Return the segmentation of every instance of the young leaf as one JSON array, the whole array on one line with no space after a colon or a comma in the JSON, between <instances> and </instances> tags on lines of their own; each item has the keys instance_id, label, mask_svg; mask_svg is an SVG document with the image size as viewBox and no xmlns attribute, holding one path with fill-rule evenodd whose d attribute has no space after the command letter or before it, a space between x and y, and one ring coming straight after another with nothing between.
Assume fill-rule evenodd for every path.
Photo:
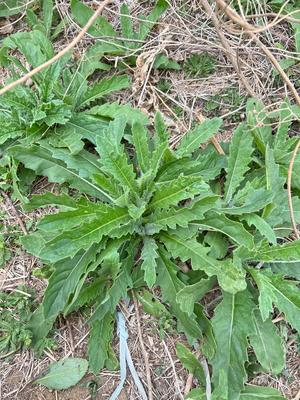
<instances>
[{"instance_id":1,"label":"young leaf","mask_svg":"<svg viewBox=\"0 0 300 400\"><path fill-rule=\"evenodd\" d=\"M48 334L50 332L55 320L55 318L49 319L45 319L44 314L43 306L41 303L38 308L33 312L26 327L31 331L32 335L32 345L36 351L39 347Z\"/></svg>"},{"instance_id":2,"label":"young leaf","mask_svg":"<svg viewBox=\"0 0 300 400\"><path fill-rule=\"evenodd\" d=\"M275 263L265 264L266 267L270 267L273 272L279 274L283 276L290 277L294 278L300 281L300 262L294 262L282 263L278 262L280 263Z\"/></svg>"},{"instance_id":3,"label":"young leaf","mask_svg":"<svg viewBox=\"0 0 300 400\"><path fill-rule=\"evenodd\" d=\"M225 202L228 203L230 202L236 191L244 178L244 174L248 171L251 158L253 150L252 143L252 137L249 133L245 124L240 124L234 132L230 146L229 156L228 161L227 173L225 185Z\"/></svg>"},{"instance_id":4,"label":"young leaf","mask_svg":"<svg viewBox=\"0 0 300 400\"><path fill-rule=\"evenodd\" d=\"M67 389L77 384L83 377L86 373L88 369L88 362L81 358L66 358L54 363L50 364L48 372L43 376L35 380L34 383L39 384L48 388L49 389L58 390Z\"/></svg>"},{"instance_id":5,"label":"young leaf","mask_svg":"<svg viewBox=\"0 0 300 400\"><path fill-rule=\"evenodd\" d=\"M278 334L276 328L271 319L267 319L267 320L263 322L259 310L255 310L253 315L254 325L254 332L250 336L250 343L253 348L258 361L266 371L272 372L274 374L279 374L283 369L285 365L285 356L283 347L282 340Z\"/></svg>"},{"instance_id":6,"label":"young leaf","mask_svg":"<svg viewBox=\"0 0 300 400\"><path fill-rule=\"evenodd\" d=\"M124 75L122 76L114 76L110 78L105 78L100 81L96 83L90 88L86 92L81 99L79 106L82 107L87 105L91 102L104 96L112 92L121 90L129 87L130 83L128 76Z\"/></svg>"},{"instance_id":7,"label":"young leaf","mask_svg":"<svg viewBox=\"0 0 300 400\"><path fill-rule=\"evenodd\" d=\"M104 160L108 153L114 152L117 155L124 153L124 147L121 143L125 133L126 123L126 118L122 114L117 116L114 120L109 123L108 128L104 131L102 135L97 137L96 141L97 147L96 147L98 152Z\"/></svg>"},{"instance_id":8,"label":"young leaf","mask_svg":"<svg viewBox=\"0 0 300 400\"><path fill-rule=\"evenodd\" d=\"M82 285L80 284L77 286L75 294L70 303L65 307L63 312L64 316L65 316L75 311L78 311L82 306L90 305L102 296L104 295L107 277L101 276L100 278L96 279L92 282L88 282ZM88 268L82 278L83 281L88 274L89 268Z\"/></svg>"},{"instance_id":9,"label":"young leaf","mask_svg":"<svg viewBox=\"0 0 300 400\"><path fill-rule=\"evenodd\" d=\"M229 248L229 243L226 239L222 233L214 231L210 231L205 234L204 241L204 243L209 245L210 247L209 255L217 259L222 259L227 255Z\"/></svg>"},{"instance_id":10,"label":"young leaf","mask_svg":"<svg viewBox=\"0 0 300 400\"><path fill-rule=\"evenodd\" d=\"M121 27L122 35L125 38L132 39L136 39L137 36L134 30L133 22L133 18L131 17L129 8L127 4L123 3L120 10L121 12L120 23ZM127 44L128 44L130 48L135 47L136 43L132 42L128 42Z\"/></svg>"},{"instance_id":11,"label":"young leaf","mask_svg":"<svg viewBox=\"0 0 300 400\"><path fill-rule=\"evenodd\" d=\"M140 168L142 173L146 173L149 169L150 163L150 153L148 143L148 139L149 135L147 129L142 125L136 122L135 121L132 127L132 133L133 143L135 148L138 164Z\"/></svg>"},{"instance_id":12,"label":"young leaf","mask_svg":"<svg viewBox=\"0 0 300 400\"><path fill-rule=\"evenodd\" d=\"M79 153L75 155L70 154L70 152L66 149L56 148L48 145L46 141L39 141L41 148L45 149L51 153L54 159L60 160L64 162L70 170L72 169L78 173L80 177L88 179L92 176L96 174L101 173L101 165L98 160L97 156L94 155L87 151L83 150Z\"/></svg>"},{"instance_id":13,"label":"young leaf","mask_svg":"<svg viewBox=\"0 0 300 400\"><path fill-rule=\"evenodd\" d=\"M169 58L164 54L158 54L153 65L153 68L157 69L166 70L181 70L181 68L180 64L173 60Z\"/></svg>"},{"instance_id":14,"label":"young leaf","mask_svg":"<svg viewBox=\"0 0 300 400\"><path fill-rule=\"evenodd\" d=\"M184 398L184 400L206 400L207 398L205 391L203 388L193 388Z\"/></svg>"},{"instance_id":15,"label":"young leaf","mask_svg":"<svg viewBox=\"0 0 300 400\"><path fill-rule=\"evenodd\" d=\"M199 146L207 141L216 134L222 124L222 120L219 118L214 118L210 120L206 119L205 121L198 125L192 131L187 133L181 140L179 145L176 150L176 153L181 156L188 156L192 154L196 150L200 147Z\"/></svg>"},{"instance_id":16,"label":"young leaf","mask_svg":"<svg viewBox=\"0 0 300 400\"><path fill-rule=\"evenodd\" d=\"M156 190L152 199L149 205L150 209L166 208L171 206L176 205L182 200L192 198L197 194L199 194L202 192L207 192L208 187L206 183L199 177L191 177L193 176L186 177L181 174L178 178L173 180L169 182L165 182L160 184L156 184Z\"/></svg>"},{"instance_id":17,"label":"young leaf","mask_svg":"<svg viewBox=\"0 0 300 400\"><path fill-rule=\"evenodd\" d=\"M35 194L31 197L30 203L26 204L25 209L26 211L30 211L36 208L42 207L50 205L71 208L69 209L74 209L78 208L78 202L73 198L66 194L62 194L56 195L50 192L46 192L48 193L40 194Z\"/></svg>"},{"instance_id":18,"label":"young leaf","mask_svg":"<svg viewBox=\"0 0 300 400\"><path fill-rule=\"evenodd\" d=\"M266 321L273 309L273 302L279 310L284 314L286 319L290 324L293 327L300 333L300 299L299 290L296 282L289 281L284 279L278 275L272 275L252 269L250 271L258 287L260 293L259 298L259 305L261 314L263 321Z\"/></svg>"},{"instance_id":19,"label":"young leaf","mask_svg":"<svg viewBox=\"0 0 300 400\"><path fill-rule=\"evenodd\" d=\"M114 179L118 181L122 188L125 193L128 189L133 195L138 195L139 191L138 184L137 186L136 176L133 169L133 165L128 163L127 157L125 152L118 154L114 152L108 153L102 153L101 161L103 166L103 171L109 175L113 176Z\"/></svg>"},{"instance_id":20,"label":"young leaf","mask_svg":"<svg viewBox=\"0 0 300 400\"><path fill-rule=\"evenodd\" d=\"M263 218L269 217L270 222L274 222L272 226L282 221L275 217L281 215L280 209L282 206L284 191L282 190L285 183L285 179L280 176L279 169L279 165L275 163L274 155L272 150L267 144L266 148L265 157L266 183L266 189L273 192L273 200L272 204L267 205L264 210L262 214ZM270 214L272 211L273 217Z\"/></svg>"},{"instance_id":21,"label":"young leaf","mask_svg":"<svg viewBox=\"0 0 300 400\"><path fill-rule=\"evenodd\" d=\"M114 313L117 305L121 299L126 297L128 289L132 288L133 284L130 274L134 259L136 255L137 247L137 241L133 241L128 244L126 249L128 256L122 261L122 265L120 267L120 273L115 279L110 286L107 291L104 299L97 303L93 314L89 320L89 323L92 323L97 320L100 321L104 318L107 313Z\"/></svg>"},{"instance_id":22,"label":"young leaf","mask_svg":"<svg viewBox=\"0 0 300 400\"><path fill-rule=\"evenodd\" d=\"M293 119L293 114L292 114L290 105L288 101L281 103L279 110L279 122L275 137L274 138L274 149L277 150L275 149L281 150L282 146L286 141L288 137L289 129L292 123Z\"/></svg>"},{"instance_id":23,"label":"young leaf","mask_svg":"<svg viewBox=\"0 0 300 400\"><path fill-rule=\"evenodd\" d=\"M217 196L212 196L208 195L200 198L196 200L188 207L184 207L164 209L163 210L157 209L146 219L146 223L145 228L150 231L157 232L167 227L175 230L177 226L184 227L186 228L190 222L195 220L202 219L205 213L212 208L213 208L218 198Z\"/></svg>"},{"instance_id":24,"label":"young leaf","mask_svg":"<svg viewBox=\"0 0 300 400\"><path fill-rule=\"evenodd\" d=\"M0 3L0 17L7 17L21 13L24 9L25 11L28 6L28 4L26 0L7 0Z\"/></svg>"},{"instance_id":25,"label":"young leaf","mask_svg":"<svg viewBox=\"0 0 300 400\"><path fill-rule=\"evenodd\" d=\"M245 362L248 360L247 353L247 349L248 345L247 338L253 331L253 324L250 317L255 306L251 299L250 293L246 290L234 294L224 293L222 302L217 306L212 322L214 332L217 344L217 348L216 353L212 361L213 371L213 381L217 388L218 386L221 371L224 371L226 378L226 387L223 387L223 391L228 393L227 400L239 400L246 378Z\"/></svg>"},{"instance_id":26,"label":"young leaf","mask_svg":"<svg viewBox=\"0 0 300 400\"><path fill-rule=\"evenodd\" d=\"M31 32L18 32L6 38L3 42L3 46L13 49L18 49L25 57L27 61L32 67L36 67L45 62L46 60L51 58L54 54L53 46L49 39L39 30L35 30ZM44 74L51 67L50 67L42 72ZM55 67L55 63L52 67L52 69Z\"/></svg>"},{"instance_id":27,"label":"young leaf","mask_svg":"<svg viewBox=\"0 0 300 400\"><path fill-rule=\"evenodd\" d=\"M59 137L62 144L65 145L60 147L68 147L71 149L82 149L84 144L80 139L85 139L89 140L92 144L96 144L96 138L103 135L108 126L107 122L101 119L88 114L84 112L80 112L75 115L72 115L72 117L64 126L56 127L56 132ZM52 136L50 140L53 140Z\"/></svg>"},{"instance_id":28,"label":"young leaf","mask_svg":"<svg viewBox=\"0 0 300 400\"><path fill-rule=\"evenodd\" d=\"M141 295L137 293L137 297L139 301L143 307L144 311L158 319L162 318L163 317L169 319L173 318L166 308L157 298L153 296L153 294L146 290L145 289Z\"/></svg>"},{"instance_id":29,"label":"young leaf","mask_svg":"<svg viewBox=\"0 0 300 400\"><path fill-rule=\"evenodd\" d=\"M155 283L156 281L156 275L157 263L156 259L160 256L156 253L158 248L154 239L146 236L144 239L143 243L143 247L141 255L141 259L143 260L141 267L144 271L144 279L150 289Z\"/></svg>"},{"instance_id":30,"label":"young leaf","mask_svg":"<svg viewBox=\"0 0 300 400\"><path fill-rule=\"evenodd\" d=\"M155 126L155 137L154 137L156 145L157 145L168 142L167 141L169 136L162 116L161 113L157 112L155 115L154 128Z\"/></svg>"},{"instance_id":31,"label":"young leaf","mask_svg":"<svg viewBox=\"0 0 300 400\"><path fill-rule=\"evenodd\" d=\"M94 182L105 191L105 193L109 194L112 198L116 199L120 197L122 194L121 188L119 187L118 183L114 181L108 176L101 172L94 175L92 177L93 182Z\"/></svg>"},{"instance_id":32,"label":"young leaf","mask_svg":"<svg viewBox=\"0 0 300 400\"><path fill-rule=\"evenodd\" d=\"M68 304L64 310L64 316L74 311L77 311L81 306L93 304L91 303L104 300L108 279L115 276L118 272L120 268L119 257L119 249L125 240L122 239L105 241L99 250L104 247L104 248L97 257L94 263L90 264L81 277L74 293ZM86 280L90 273L94 271L101 263L101 275L98 270L98 274L99 278L94 279L92 282Z\"/></svg>"}]
</instances>

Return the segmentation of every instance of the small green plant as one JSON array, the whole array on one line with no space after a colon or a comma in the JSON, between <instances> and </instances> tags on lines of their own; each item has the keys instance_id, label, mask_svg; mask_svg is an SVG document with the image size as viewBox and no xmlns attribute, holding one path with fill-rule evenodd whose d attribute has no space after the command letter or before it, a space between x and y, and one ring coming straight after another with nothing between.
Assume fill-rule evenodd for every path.
<instances>
[{"instance_id":1,"label":"small green plant","mask_svg":"<svg viewBox=\"0 0 300 400\"><path fill-rule=\"evenodd\" d=\"M185 135L175 151L168 146L168 134L159 113L156 117L154 134L150 135L144 123L136 120L140 114L131 109L116 117L98 137L93 151L82 150L72 155L68 149L58 149L41 140L36 144L11 147L10 154L17 160L53 182L66 182L83 195L76 199L64 194L56 196L51 193L33 196L29 209L52 204L62 209L56 214L45 216L38 224L36 232L21 239L25 248L53 268L43 302L30 321L35 346L42 340L60 313L67 314L87 304L93 306L88 322L91 329L88 352L90 369L95 373L105 366L111 365L114 357L111 347L115 311L119 302L131 290L139 291L143 287L159 287L170 314L176 319L178 331L185 333L189 341L207 357L212 368L213 395L215 399L231 400L263 395L281 396L265 388L246 386L249 345L262 369L278 374L284 367L284 351L281 337L271 318L275 306L295 330L299 332L300 302L296 269L300 255L300 240L290 241L285 239L290 233L290 220L286 182L287 167L296 138L288 138L288 131L293 118L298 109L285 102L270 118L280 120L276 136L262 103L251 99L247 106L247 121L239 125L234 133L227 157L218 155L211 146L199 151L199 145L204 143L218 131L222 122L218 117L204 122ZM200 300L213 288L220 288L221 297L212 318L208 320ZM296 221L300 221L300 198L293 196ZM200 378L200 386L197 393L206 393ZM300 183L295 179L293 186L296 194ZM155 312L162 312L158 305Z\"/></svg>"},{"instance_id":2,"label":"small green plant","mask_svg":"<svg viewBox=\"0 0 300 400\"><path fill-rule=\"evenodd\" d=\"M170 89L172 85L170 81L166 79L160 79L157 85L157 88L161 91L165 93L167 93Z\"/></svg>"},{"instance_id":3,"label":"small green plant","mask_svg":"<svg viewBox=\"0 0 300 400\"><path fill-rule=\"evenodd\" d=\"M3 151L16 141L22 139L24 143L32 143L49 136L51 143L58 147L69 147L73 153L84 147L82 139L92 139L101 132L101 123L106 127L106 123L85 112L91 105L111 92L129 87L129 80L127 76L113 76L109 78L105 78L93 84L89 83L88 78L96 71L106 69L101 62L89 62L88 51L83 59L77 65L71 64L66 67L70 57L65 57L35 76L32 85L22 87L20 86L1 96L0 103L1 107L0 118L2 125L0 140ZM11 55L10 50L18 50L32 67L40 65L54 55L53 45L41 31L37 30L30 32L22 32L12 35L3 41L2 54L2 62L11 72L14 77L20 69L26 72L18 59Z\"/></svg>"},{"instance_id":4,"label":"small green plant","mask_svg":"<svg viewBox=\"0 0 300 400\"><path fill-rule=\"evenodd\" d=\"M183 67L186 77L206 77L214 73L216 68L216 60L213 56L206 52L199 54L194 54L187 59L184 63Z\"/></svg>"},{"instance_id":5,"label":"small green plant","mask_svg":"<svg viewBox=\"0 0 300 400\"><path fill-rule=\"evenodd\" d=\"M106 77L91 85L88 78L96 71L110 68L99 61L89 62L89 56L87 52L83 59L75 65L66 57L35 76L30 86L18 87L2 96L0 100L0 119L2 128L0 135L0 188L7 190L12 188L15 196L25 201L26 192L35 178L34 174L9 157L7 152L9 148L17 142L25 144L38 142L42 138L58 148L69 148L72 153L76 153L84 147L84 141L87 139L93 142L107 124L108 115L101 116L101 107L95 116L92 105L103 104L103 98L112 92L127 88L130 81L126 75ZM20 69L26 72L19 60L11 51L18 50L25 58L29 65L35 67L53 56L54 50L52 43L40 29L35 31L17 33L4 40L2 50L2 63L11 72L11 76L15 77ZM103 114L108 113L106 107Z\"/></svg>"},{"instance_id":6,"label":"small green plant","mask_svg":"<svg viewBox=\"0 0 300 400\"><path fill-rule=\"evenodd\" d=\"M13 352L23 348L27 348L31 345L32 337L32 332L27 326L29 320L35 307L33 296L33 292L26 287L20 286L16 292L7 293L3 292L0 292L0 353L6 353Z\"/></svg>"},{"instance_id":7,"label":"small green plant","mask_svg":"<svg viewBox=\"0 0 300 400\"><path fill-rule=\"evenodd\" d=\"M150 14L140 23L137 32L133 28L133 20L126 5L122 5L121 29L126 39L126 49L120 45L120 39L112 40L108 43L99 41L89 48L78 62L72 61L68 55L33 77L24 87L17 87L0 98L0 120L2 128L0 135L0 186L6 190L13 190L13 195L26 202L26 192L35 177L6 154L8 149L17 142L24 144L35 143L42 139L58 148L68 148L74 155L83 148L86 140L95 144L95 138L100 135L110 119L123 110L116 103L111 105L111 109L102 100L109 94L129 87L130 82L127 76L115 74L92 83L95 72L112 70L112 66L102 60L105 55L114 56L124 55L128 51L135 53L150 32L157 20L167 8L167 2L159 0ZM27 9L27 22L34 29L30 32L18 32L3 40L0 52L0 64L8 70L12 79L43 63L54 55L54 47L51 41L59 32L60 23L53 29L53 23L58 24L52 0L43 0L38 13L31 9ZM71 9L76 22L85 24L94 11L77 0L72 0ZM104 35L114 37L118 34L104 17L99 17L89 33L98 36ZM156 68L178 68L177 64L169 60L163 55L158 55ZM92 107L100 104L104 107ZM26 63L19 61L24 58ZM30 184L24 186L25 182Z\"/></svg>"}]
</instances>

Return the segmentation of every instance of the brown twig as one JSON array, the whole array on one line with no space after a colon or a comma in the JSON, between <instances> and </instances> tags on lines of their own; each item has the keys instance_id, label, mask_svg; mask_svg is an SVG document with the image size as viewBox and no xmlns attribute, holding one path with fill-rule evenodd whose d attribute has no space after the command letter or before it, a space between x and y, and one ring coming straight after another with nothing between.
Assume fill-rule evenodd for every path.
<instances>
[{"instance_id":1,"label":"brown twig","mask_svg":"<svg viewBox=\"0 0 300 400\"><path fill-rule=\"evenodd\" d=\"M294 98L300 107L300 97L297 91L287 75L280 65L279 63L272 53L260 40L256 35L256 34L252 32L252 25L238 15L236 11L231 8L224 0L216 0L216 2L220 8L224 11L231 20L239 25L247 31L245 32L257 45L265 54L269 59L284 81L293 94ZM206 1L208 0L201 0Z\"/></svg>"},{"instance_id":2,"label":"brown twig","mask_svg":"<svg viewBox=\"0 0 300 400\"><path fill-rule=\"evenodd\" d=\"M89 29L93 24L99 15L103 10L112 0L104 0L102 4L98 8L79 33L66 47L59 52L53 57L37 67L30 71L22 77L14 81L0 89L0 96L17 86L26 82L27 80L43 70L57 61L71 50L77 45Z\"/></svg>"},{"instance_id":3,"label":"brown twig","mask_svg":"<svg viewBox=\"0 0 300 400\"><path fill-rule=\"evenodd\" d=\"M7 204L11 209L24 235L28 235L28 232L25 225L22 220L17 209L16 208L13 203L9 196L6 194L4 190L0 189L0 192L2 196Z\"/></svg>"},{"instance_id":4,"label":"brown twig","mask_svg":"<svg viewBox=\"0 0 300 400\"><path fill-rule=\"evenodd\" d=\"M298 231L294 213L291 188L292 178L293 168L296 157L300 147L300 138L292 154L292 156L289 164L287 182L288 202L290 214L291 221L293 229L298 240L300 237Z\"/></svg>"},{"instance_id":5,"label":"brown twig","mask_svg":"<svg viewBox=\"0 0 300 400\"><path fill-rule=\"evenodd\" d=\"M231 62L245 88L251 97L256 97L255 93L250 85L248 81L242 73L241 73L239 65L237 61L237 54L234 54L232 49L229 44L224 34L221 29L219 20L217 16L213 10L211 6L207 0L201 0L202 3L205 10L210 17L219 37L220 40L223 46L226 51Z\"/></svg>"},{"instance_id":6,"label":"brown twig","mask_svg":"<svg viewBox=\"0 0 300 400\"><path fill-rule=\"evenodd\" d=\"M138 336L143 356L145 364L146 374L147 383L148 389L148 398L149 400L153 400L153 392L152 387L151 374L148 356L148 354L145 347L142 335L140 320L140 316L139 311L138 302L135 295L134 291L132 291L132 296L135 308L136 316L137 320Z\"/></svg>"}]
</instances>

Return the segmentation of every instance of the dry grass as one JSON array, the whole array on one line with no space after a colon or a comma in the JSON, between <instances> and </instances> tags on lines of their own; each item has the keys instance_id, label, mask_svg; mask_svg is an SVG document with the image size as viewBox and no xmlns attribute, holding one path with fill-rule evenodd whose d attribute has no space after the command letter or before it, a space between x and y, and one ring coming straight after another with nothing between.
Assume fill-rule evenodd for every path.
<instances>
[{"instance_id":1,"label":"dry grass","mask_svg":"<svg viewBox=\"0 0 300 400\"><path fill-rule=\"evenodd\" d=\"M132 75L133 87L117 99L124 102L130 101L133 105L143 108L152 119L157 109L162 112L175 141L191 127L192 122L203 109L205 102L211 97L233 87L242 95L248 95L230 61L226 51L220 42L217 30L213 28L207 15L196 0L170 0L170 7L165 16L156 26L139 50L139 62L136 68L131 68L127 71ZM55 339L57 343L57 350L46 349L41 359L36 359L31 351L23 351L1 360L0 369L0 399L39 399L84 400L90 398L88 388L77 386L72 390L56 393L35 386L30 382L43 371L50 362L69 356L85 356L88 329L81 314L76 314L65 320L60 318L56 324ZM157 323L144 313L141 318L143 338L149 357L155 399L168 400L181 399L188 375L176 358L175 343L184 339L173 332L167 335L163 342L158 332ZM222 30L238 62L241 74L246 78L258 97L268 106L276 107L279 101L290 94L285 84L277 80L269 61L256 45L244 35L232 31L233 27L227 24L222 26ZM13 256L4 268L0 270L0 289L8 292L16 290L21 283L35 288L40 300L46 283L32 275L32 270L40 265L38 261L21 250L13 241L7 241ZM182 62L192 54L206 51L217 59L217 68L215 73L205 78L195 79L191 77L187 78L182 71L176 72L157 71L153 69L154 56L162 52L175 61ZM288 399L293 399L299 391L300 381L300 365L297 341L287 339L287 368L278 378L263 373L257 376L252 383L279 388ZM299 59L299 54L294 53L290 28L287 22L283 21L260 34L261 39L279 60L284 58ZM137 334L136 314L129 308L126 313L129 332L129 345L135 365L142 380L146 386L146 375ZM56 41L55 48L59 50L72 40L81 28L72 19L68 0L55 0L55 6L66 22L63 33ZM107 399L118 383L119 377L118 372L103 371L99 376L97 399ZM3 219L4 231L12 230L15 237L22 234L11 209L1 203L2 212L6 214ZM23 16L1 22L2 35L27 29ZM126 0L136 21L140 12L145 14L154 6L152 1ZM119 10L121 1L116 1L105 13L115 27L119 28ZM119 399L139 399L130 376ZM85 49L96 40L87 35L75 49L74 57L79 60ZM25 214L19 209L23 222L33 224L41 214L53 211L49 209ZM33 186L33 193L56 189L43 178ZM250 0L256 14L263 14L272 10L263 2ZM229 140L236 122L226 121L226 129L219 135L220 140ZM210 312L219 295L215 292L211 298L207 298L206 309ZM270 17L253 17L250 22L266 25L270 22ZM157 84L165 78L171 86L166 93L158 89ZM3 68L0 72L0 84L7 78L7 71ZM92 0L85 0L86 4L96 7L99 2ZM299 65L293 67L295 78L300 71ZM245 110L243 105L235 110L241 114ZM175 106L182 110L180 118L175 110ZM228 110L224 109L217 112L226 116ZM84 381L95 379L88 375ZM105 41L110 38L97 38Z\"/></svg>"}]
</instances>

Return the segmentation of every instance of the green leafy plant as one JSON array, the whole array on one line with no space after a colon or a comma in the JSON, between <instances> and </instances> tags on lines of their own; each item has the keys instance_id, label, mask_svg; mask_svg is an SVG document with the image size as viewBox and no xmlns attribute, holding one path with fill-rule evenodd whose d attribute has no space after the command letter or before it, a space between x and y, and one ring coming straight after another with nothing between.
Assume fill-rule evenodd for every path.
<instances>
[{"instance_id":1,"label":"green leafy plant","mask_svg":"<svg viewBox=\"0 0 300 400\"><path fill-rule=\"evenodd\" d=\"M82 60L76 65L71 65L70 68L66 68L69 57L65 57L35 76L32 86L20 86L5 94L1 98L1 111L0 116L2 127L0 143L6 147L20 138L32 143L39 139L52 135L52 139L57 147L69 147L74 152L83 147L82 139L88 137L91 141L101 130L101 120L88 115L83 111L111 92L129 87L129 80L127 76L113 76L109 78L105 78L95 83L90 85L87 78L97 70L108 69L100 62L89 62L89 57ZM43 63L54 55L53 45L40 30L17 33L4 40L2 48L5 52L4 63L11 71L12 76L16 76L18 70L26 71L17 58L11 54L9 50L18 50L26 59L29 65L35 67Z\"/></svg>"},{"instance_id":2,"label":"green leafy plant","mask_svg":"<svg viewBox=\"0 0 300 400\"><path fill-rule=\"evenodd\" d=\"M35 233L21 239L27 250L53 266L54 271L51 275L42 306L35 313L31 326L36 343L47 333L47 329L40 330L41 322L49 327L61 312L65 315L87 304L92 305L92 313L88 321L91 328L88 353L90 368L95 373L115 360L109 343L112 337L115 308L130 289L137 290L145 285L151 288L155 285L159 286L169 311L177 320L177 330L185 333L190 343L200 346L201 351L208 358L213 370L212 381L215 399L233 400L271 392L264 388L244 386L247 379L246 363L248 359L247 350L251 344L258 361L264 369L277 375L284 367L284 351L281 337L271 319L274 305L283 314L288 322L298 333L300 304L296 270L300 254L300 240L288 241L284 239L290 232L290 219L285 185L286 173L283 160L294 142L286 134L291 122L285 122L283 114L295 109L286 103L273 117L282 120L274 137L261 103L250 99L248 105L247 122L240 124L235 131L226 157L218 155L211 146L199 151L199 146L215 134L221 125L221 119L206 120L185 135L174 151L168 145L168 136L160 115L156 115L155 132L152 137L141 122L128 123L128 117L124 114L116 117L96 140L95 153L82 150L74 156L66 150L57 149L42 141L37 144L11 147L10 153L27 167L55 182L66 182L83 194L79 201L67 195L56 196L50 193L33 197L29 208L52 205L62 208L58 214L45 216L39 223ZM208 320L200 301L213 287L219 287L222 294L212 319ZM296 220L300 221L300 198L293 196Z\"/></svg>"},{"instance_id":3,"label":"green leafy plant","mask_svg":"<svg viewBox=\"0 0 300 400\"><path fill-rule=\"evenodd\" d=\"M119 107L116 103L106 107L103 100L108 94L129 87L129 78L125 75L113 75L90 84L90 76L96 71L109 69L110 68L99 61L90 61L88 53L76 64L70 61L69 57L65 57L35 76L32 83L24 87L20 86L2 96L0 100L0 119L2 127L0 135L0 158L1 188L8 190L11 181L15 196L24 200L25 186L29 186L35 176L26 169L20 168L18 163L8 156L7 150L18 142L24 144L37 142L42 139L58 148L67 148L73 153L80 151L87 140L95 144L95 138L100 135L110 118L110 110L114 114ZM22 73L27 71L14 53L18 51L26 60L30 66L35 67L46 61L54 55L54 49L51 42L41 30L17 33L4 40L2 50L2 62L10 72L12 77L16 78L21 69ZM94 110L93 106L104 103L104 107ZM102 109L105 115L101 116Z\"/></svg>"},{"instance_id":4,"label":"green leafy plant","mask_svg":"<svg viewBox=\"0 0 300 400\"><path fill-rule=\"evenodd\" d=\"M0 119L2 126L0 137L0 184L3 189L13 189L15 196L25 201L26 191L22 190L22 182L28 182L29 170L20 168L18 163L7 155L7 150L17 142L24 143L37 143L41 138L57 148L67 148L74 154L83 149L85 141L95 144L95 138L100 135L107 124L118 112L122 112L122 107L115 103L110 106L103 103L103 99L110 93L129 87L130 81L126 75L116 75L93 82L93 73L112 69L111 65L100 61L106 54L118 56L139 47L153 27L157 20L167 8L167 2L160 0L147 17L142 17L137 32L133 28L133 21L125 4L122 7L121 29L129 45L124 52L124 47L120 49L118 40L103 43L100 39L88 49L81 59L76 64L66 55L56 63L36 75L23 87L17 87L0 98ZM31 9L27 9L27 20L33 31L17 33L3 40L0 52L0 64L6 67L13 79L46 61L54 55L54 48L50 39L58 35L61 23L57 25L53 32L52 25L56 17L51 0L42 0L41 5L42 18ZM72 13L79 24L85 24L94 11L79 1L73 0L71 4ZM116 36L114 29L104 17L99 17L89 33L96 35ZM163 55L158 56L156 68L177 68L177 64L169 60ZM100 104L104 107L94 107ZM20 61L24 58L26 63ZM144 122L146 117L142 116ZM126 106L125 111L130 107Z\"/></svg>"},{"instance_id":5,"label":"green leafy plant","mask_svg":"<svg viewBox=\"0 0 300 400\"><path fill-rule=\"evenodd\" d=\"M213 56L206 52L199 54L194 54L188 58L184 63L183 67L186 77L206 77L214 73L216 68L216 60Z\"/></svg>"}]
</instances>

